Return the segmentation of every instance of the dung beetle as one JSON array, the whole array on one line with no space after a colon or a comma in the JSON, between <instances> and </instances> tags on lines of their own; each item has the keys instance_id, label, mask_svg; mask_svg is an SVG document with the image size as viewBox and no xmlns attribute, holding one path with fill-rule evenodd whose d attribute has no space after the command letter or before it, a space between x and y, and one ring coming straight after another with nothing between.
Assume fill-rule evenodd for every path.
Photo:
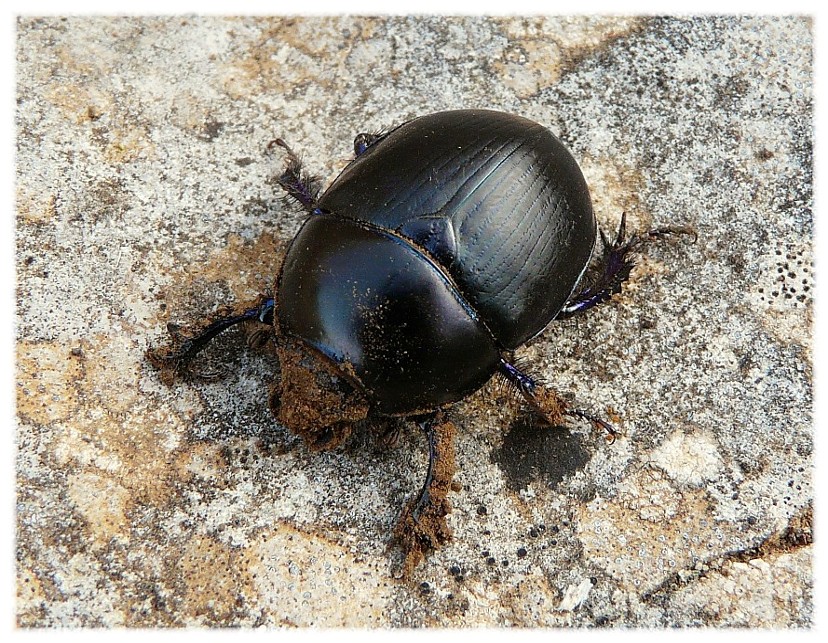
<instances>
[{"instance_id":1,"label":"dung beetle","mask_svg":"<svg viewBox=\"0 0 828 643\"><path fill-rule=\"evenodd\" d=\"M601 232L602 248L590 267L597 234L588 187L577 162L563 144L545 127L519 116L488 110L457 110L424 115L383 133L358 135L354 142L355 157L323 193L317 178L306 175L298 157L281 138L273 142L286 152L286 167L277 182L309 215L287 250L278 275L275 294L208 320L186 338L176 330L173 349L148 351L148 358L168 378L187 371L189 362L217 333L248 320L272 327L267 338L275 348L282 371L270 394L270 407L280 423L303 438L314 449L336 448L365 418L402 417L412 418L425 435L430 457L423 487L403 512L395 532L406 554L405 571L413 570L425 554L446 542L451 534L444 516L451 510L447 497L454 471L453 425L445 409L479 389L495 374L504 377L548 425L561 425L565 416L587 419L616 435L612 425L567 403L515 364L511 353L550 324L592 308L620 291L633 266L632 254L647 242L670 234L695 234L687 227L665 227L626 237L624 215L617 236L611 241Z\"/></svg>"}]
</instances>

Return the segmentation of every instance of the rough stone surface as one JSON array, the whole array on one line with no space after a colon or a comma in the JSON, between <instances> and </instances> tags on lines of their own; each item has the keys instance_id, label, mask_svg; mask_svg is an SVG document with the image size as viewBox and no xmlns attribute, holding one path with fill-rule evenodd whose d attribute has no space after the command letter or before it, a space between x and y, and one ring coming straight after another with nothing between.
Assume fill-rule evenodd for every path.
<instances>
[{"instance_id":1,"label":"rough stone surface","mask_svg":"<svg viewBox=\"0 0 828 643\"><path fill-rule=\"evenodd\" d=\"M276 18L24 18L17 23L17 619L19 626L732 626L809 627L812 623L812 30L806 17L588 18L360 17ZM460 490L451 493L453 542L427 559L407 581L394 578L403 558L388 542L399 512L421 483L427 454L417 431L407 429L391 450L359 434L336 452L312 453L270 418L266 391L278 368L272 357L245 351L238 333L220 342L204 362L225 372L222 380L163 384L142 358L147 347L164 341L166 321L186 322L271 289L280 254L303 218L282 204L273 180L282 160L264 150L279 135L302 153L308 167L330 181L350 157L352 137L433 110L474 106L507 110L545 123L569 145L587 175L601 226L612 231L624 210L634 228L671 224L695 225L699 241L654 246L622 296L582 317L555 324L518 354L521 360L582 408L618 414L623 435L612 446L583 424L555 439L527 430L515 400L493 384L454 408Z\"/></svg>"}]
</instances>

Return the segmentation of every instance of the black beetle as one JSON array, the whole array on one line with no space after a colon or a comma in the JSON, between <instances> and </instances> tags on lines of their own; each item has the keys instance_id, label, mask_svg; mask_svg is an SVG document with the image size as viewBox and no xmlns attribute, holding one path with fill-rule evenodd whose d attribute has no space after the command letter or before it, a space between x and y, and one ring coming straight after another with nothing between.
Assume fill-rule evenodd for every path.
<instances>
[{"instance_id":1,"label":"black beetle","mask_svg":"<svg viewBox=\"0 0 828 643\"><path fill-rule=\"evenodd\" d=\"M548 129L523 117L487 110L456 110L426 115L381 134L359 134L354 141L355 157L321 196L318 180L303 173L299 159L280 138L273 142L287 151L287 165L277 183L310 214L288 249L279 273L275 295L215 319L187 339L179 336L175 351L148 351L149 360L168 374L185 369L190 359L223 329L248 320L268 324L280 360L281 376L271 392L271 408L281 423L304 438L313 449L332 449L350 435L353 425L369 416L412 417L427 435L429 464L423 489L402 515L396 533L407 553L406 570L411 570L426 553L451 537L444 517L450 509L446 496L454 473L453 428L443 409L473 393L498 372L514 386L540 416L553 425L560 425L565 415L589 419L615 435L612 425L568 405L513 364L511 352L543 330L549 323L595 306L620 290L632 267L631 253L647 241L669 234L695 234L686 227L666 227L625 238L624 216L614 242L601 235L604 247L593 269L587 271L596 241L596 224L585 179L572 155Z\"/></svg>"}]
</instances>

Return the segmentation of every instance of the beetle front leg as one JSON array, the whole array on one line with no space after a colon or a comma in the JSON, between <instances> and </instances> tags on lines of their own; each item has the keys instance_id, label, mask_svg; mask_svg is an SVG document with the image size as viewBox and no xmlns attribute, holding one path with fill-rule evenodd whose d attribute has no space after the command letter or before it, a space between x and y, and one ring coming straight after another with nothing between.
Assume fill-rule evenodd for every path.
<instances>
[{"instance_id":1,"label":"beetle front leg","mask_svg":"<svg viewBox=\"0 0 828 643\"><path fill-rule=\"evenodd\" d=\"M183 335L176 325L168 324L168 331L173 338L173 349L149 349L146 353L147 360L161 371L161 378L169 385L176 375L184 373L199 375L191 369L191 360L208 345L210 341L227 329L246 321L257 321L269 325L273 324L274 298L263 298L254 306L240 306L230 309L224 309L204 323L202 329L188 337Z\"/></svg>"},{"instance_id":2,"label":"beetle front leg","mask_svg":"<svg viewBox=\"0 0 828 643\"><path fill-rule=\"evenodd\" d=\"M429 462L424 483L418 496L407 505L400 518L394 536L405 552L404 575L408 576L427 554L448 542L452 534L445 517L452 510L446 494L450 491L455 469L454 424L444 419L442 413L439 411L420 418L417 423L426 438L429 451Z\"/></svg>"},{"instance_id":3,"label":"beetle front leg","mask_svg":"<svg viewBox=\"0 0 828 643\"><path fill-rule=\"evenodd\" d=\"M671 226L658 228L626 238L626 214L624 213L614 242L609 241L603 231L599 232L602 243L602 255L596 267L590 271L591 275L587 286L574 295L563 307L554 319L564 319L585 311L607 300L615 294L621 292L623 284L627 281L635 264L632 254L648 243L670 235L685 235L692 236L695 242L697 233L689 227Z\"/></svg>"},{"instance_id":4,"label":"beetle front leg","mask_svg":"<svg viewBox=\"0 0 828 643\"><path fill-rule=\"evenodd\" d=\"M537 413L552 426L562 425L564 416L573 417L589 421L595 426L604 429L607 433L607 439L611 444L617 438L618 432L611 424L582 409L571 409L567 404L555 391L541 384L535 379L523 372L504 358L500 360L500 372L510 383L516 387L523 397Z\"/></svg>"}]
</instances>

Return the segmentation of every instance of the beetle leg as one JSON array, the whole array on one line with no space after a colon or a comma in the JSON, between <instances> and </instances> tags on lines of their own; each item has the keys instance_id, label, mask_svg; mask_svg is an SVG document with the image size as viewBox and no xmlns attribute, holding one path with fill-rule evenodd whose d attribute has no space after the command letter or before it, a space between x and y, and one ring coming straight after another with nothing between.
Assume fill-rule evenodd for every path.
<instances>
[{"instance_id":1,"label":"beetle leg","mask_svg":"<svg viewBox=\"0 0 828 643\"><path fill-rule=\"evenodd\" d=\"M606 435L606 439L609 444L613 444L616 440L619 434L618 430L613 425L602 419L584 410L578 409L567 409L564 414L589 421L597 428L605 429Z\"/></svg>"},{"instance_id":2,"label":"beetle leg","mask_svg":"<svg viewBox=\"0 0 828 643\"><path fill-rule=\"evenodd\" d=\"M384 417L382 423L378 417L373 425L377 435L377 439L380 444L387 448L396 448L399 444L403 429L403 425L399 418L391 417Z\"/></svg>"},{"instance_id":3,"label":"beetle leg","mask_svg":"<svg viewBox=\"0 0 828 643\"><path fill-rule=\"evenodd\" d=\"M268 149L272 149L274 145L283 148L287 154L285 168L281 175L277 178L277 182L287 195L298 203L310 214L320 214L321 212L317 206L318 197L321 190L321 183L319 178L308 174L304 171L301 159L288 145L283 139L277 138L268 145Z\"/></svg>"},{"instance_id":4,"label":"beetle leg","mask_svg":"<svg viewBox=\"0 0 828 643\"><path fill-rule=\"evenodd\" d=\"M436 451L436 437L434 428L435 416L431 415L426 419L418 422L418 425L425 434L428 446L429 458L425 479L423 485L419 494L412 506L412 516L415 522L418 522L423 509L429 504L430 498L430 488L433 481L434 467L437 456Z\"/></svg>"},{"instance_id":5,"label":"beetle leg","mask_svg":"<svg viewBox=\"0 0 828 643\"><path fill-rule=\"evenodd\" d=\"M404 574L408 575L419 563L429 551L435 550L450 540L451 531L445 518L451 509L447 496L455 470L454 425L443 418L442 413L438 411L419 418L417 424L426 436L429 452L429 463L424 483L418 496L409 503L400 518L395 531L395 536L405 552Z\"/></svg>"},{"instance_id":6,"label":"beetle leg","mask_svg":"<svg viewBox=\"0 0 828 643\"><path fill-rule=\"evenodd\" d=\"M608 440L611 444L617 438L618 432L611 424L583 410L569 408L565 401L554 391L544 386L509 362L501 356L500 365L500 371L518 390L531 407L552 426L557 426L563 423L563 417L568 416L590 421L594 426L602 428L607 432Z\"/></svg>"},{"instance_id":7,"label":"beetle leg","mask_svg":"<svg viewBox=\"0 0 828 643\"><path fill-rule=\"evenodd\" d=\"M625 240L626 234L626 216L624 212L615 240L610 242L602 230L600 234L602 243L602 254L597 266L592 271L592 276L587 285L568 301L557 315L555 319L564 319L589 309L607 300L615 294L621 292L622 286L629 277L635 263L631 255L646 244L669 235L692 235L694 243L698 235L692 228L681 226L671 226L659 228L636 234Z\"/></svg>"},{"instance_id":8,"label":"beetle leg","mask_svg":"<svg viewBox=\"0 0 828 643\"><path fill-rule=\"evenodd\" d=\"M149 349L145 355L151 364L162 371L162 377L168 384L172 381L176 373L185 372L192 374L196 374L190 367L189 362L208 345L211 340L228 328L247 321L258 321L262 323L272 325L275 303L273 298L264 298L257 306L245 309L240 313L224 314L213 320L200 331L188 337L182 335L177 325L168 324L168 330L172 336L176 348L172 350L156 349Z\"/></svg>"}]
</instances>

